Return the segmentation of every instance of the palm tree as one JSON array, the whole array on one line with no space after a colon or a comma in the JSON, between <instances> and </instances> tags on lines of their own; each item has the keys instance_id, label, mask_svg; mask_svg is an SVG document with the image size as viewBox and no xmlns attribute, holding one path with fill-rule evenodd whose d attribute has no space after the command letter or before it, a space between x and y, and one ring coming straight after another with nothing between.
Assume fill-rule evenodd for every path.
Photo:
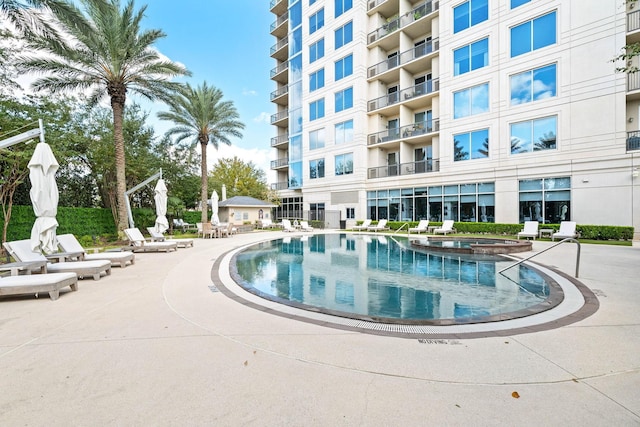
<instances>
[{"instance_id":1,"label":"palm tree","mask_svg":"<svg viewBox=\"0 0 640 427\"><path fill-rule=\"evenodd\" d=\"M119 234L128 226L125 198L126 184L123 127L123 115L127 92L131 91L151 100L170 101L172 95L182 86L178 83L169 81L172 77L190 74L183 66L161 58L158 52L152 48L153 44L166 35L160 30L142 30L140 24L147 6L135 11L134 0L129 0L122 9L119 0L76 0L83 6L84 12L68 1L59 0L67 7L51 8L55 26L65 35L56 40L41 34L31 34L28 39L29 43L36 51L36 55L26 56L18 59L19 65L28 70L46 74L32 83L35 90L47 90L53 93L81 91L89 93L89 105L94 106L105 97L109 97L113 115L117 196L116 201L115 220Z\"/></svg>"},{"instance_id":2,"label":"palm tree","mask_svg":"<svg viewBox=\"0 0 640 427\"><path fill-rule=\"evenodd\" d=\"M26 35L31 34L41 34L54 39L58 38L59 34L44 17L43 12L49 11L67 13L73 13L72 5L63 0L0 0L0 16L5 17L21 33Z\"/></svg>"},{"instance_id":3,"label":"palm tree","mask_svg":"<svg viewBox=\"0 0 640 427\"><path fill-rule=\"evenodd\" d=\"M203 223L208 222L206 204L208 199L207 168L206 148L210 141L217 151L220 142L228 145L232 144L228 137L242 137L240 130L244 128L244 124L238 120L239 115L232 101L222 101L223 95L221 90L204 82L201 86L193 87L189 84L178 94L174 98L173 102L169 104L170 111L157 113L160 119L174 122L176 126L168 130L166 135L170 137L176 136L176 142L192 138L194 143L200 143L201 149L201 198L203 206L201 219Z\"/></svg>"}]
</instances>

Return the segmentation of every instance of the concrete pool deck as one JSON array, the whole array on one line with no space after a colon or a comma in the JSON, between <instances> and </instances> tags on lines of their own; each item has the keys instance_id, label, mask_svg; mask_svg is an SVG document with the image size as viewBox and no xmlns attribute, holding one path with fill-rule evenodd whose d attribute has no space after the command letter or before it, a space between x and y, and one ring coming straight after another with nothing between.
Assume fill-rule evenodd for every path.
<instances>
[{"instance_id":1,"label":"concrete pool deck","mask_svg":"<svg viewBox=\"0 0 640 427\"><path fill-rule=\"evenodd\" d=\"M439 340L396 338L341 330L284 318L251 308L210 289L213 263L233 248L261 239L283 237L283 232L256 232L220 239L197 239L194 247L171 253L136 253L136 264L123 269L113 268L111 277L80 281L78 292L64 292L56 302L45 297L0 298L0 424L4 426L101 425L228 425L413 426L436 425L640 425L640 246L582 245L580 280L599 297L599 311L584 320L552 330L490 338ZM571 275L575 272L575 245L567 244L540 255L537 260ZM533 252L541 251L552 243L534 241Z\"/></svg>"}]
</instances>

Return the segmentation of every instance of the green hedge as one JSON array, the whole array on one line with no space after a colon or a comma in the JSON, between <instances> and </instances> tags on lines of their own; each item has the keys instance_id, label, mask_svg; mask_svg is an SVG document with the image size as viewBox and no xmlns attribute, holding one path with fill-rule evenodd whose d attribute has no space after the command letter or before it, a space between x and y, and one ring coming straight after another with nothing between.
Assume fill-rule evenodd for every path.
<instances>
[{"instance_id":1,"label":"green hedge","mask_svg":"<svg viewBox=\"0 0 640 427\"><path fill-rule=\"evenodd\" d=\"M576 229L582 239L595 240L633 240L634 228L630 226L585 225L577 224ZM483 234L506 235L515 235L523 229L523 224L517 224L483 223L471 222L455 222L454 227L458 233ZM408 222L399 221L392 221L387 223L391 230L397 230ZM558 232L560 224L540 224L540 228L547 228ZM430 221L429 226L440 226L442 222L434 222ZM409 227L416 227L419 222L409 222ZM407 230L407 226L403 226L402 231ZM372 224L378 223L374 221Z\"/></svg>"},{"instance_id":2,"label":"green hedge","mask_svg":"<svg viewBox=\"0 0 640 427\"><path fill-rule=\"evenodd\" d=\"M117 234L111 211L110 209L86 208L58 207L57 216L56 218L59 224L56 234L62 234L71 233L77 236L102 236L115 237ZM35 217L32 206L18 206L14 205L12 209L12 213L7 231L7 241L26 239L30 238L31 230L35 221ZM0 222L4 223L4 218L0 218Z\"/></svg>"}]
</instances>

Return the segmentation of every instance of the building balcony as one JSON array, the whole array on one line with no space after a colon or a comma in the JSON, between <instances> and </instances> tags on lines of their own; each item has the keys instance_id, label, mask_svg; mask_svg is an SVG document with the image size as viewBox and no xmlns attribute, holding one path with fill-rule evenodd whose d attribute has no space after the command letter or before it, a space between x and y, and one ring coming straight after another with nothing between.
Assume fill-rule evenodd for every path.
<instances>
[{"instance_id":1,"label":"building balcony","mask_svg":"<svg viewBox=\"0 0 640 427\"><path fill-rule=\"evenodd\" d=\"M288 57L288 37L285 36L277 41L270 49L270 56L274 58L282 61L286 61Z\"/></svg>"},{"instance_id":2,"label":"building balcony","mask_svg":"<svg viewBox=\"0 0 640 427\"><path fill-rule=\"evenodd\" d=\"M627 91L630 92L640 90L640 72L636 72L634 73L628 73L627 76Z\"/></svg>"},{"instance_id":3,"label":"building balcony","mask_svg":"<svg viewBox=\"0 0 640 427\"><path fill-rule=\"evenodd\" d=\"M287 36L288 27L287 22L288 24L288 12L278 16L275 22L272 23L270 29L272 35L281 38Z\"/></svg>"},{"instance_id":4,"label":"building balcony","mask_svg":"<svg viewBox=\"0 0 640 427\"><path fill-rule=\"evenodd\" d=\"M429 40L422 44L401 53L400 55L389 58L368 68L367 77L372 78L400 66L411 62L416 59L423 57L437 51L439 48L439 42L437 38L433 40Z\"/></svg>"},{"instance_id":5,"label":"building balcony","mask_svg":"<svg viewBox=\"0 0 640 427\"><path fill-rule=\"evenodd\" d=\"M270 93L270 100L275 103L283 105L287 104L288 100L288 97L287 97L289 90L288 86L284 86Z\"/></svg>"},{"instance_id":6,"label":"building balcony","mask_svg":"<svg viewBox=\"0 0 640 427\"><path fill-rule=\"evenodd\" d=\"M277 81L277 82L285 84L288 82L288 73L289 65L288 60L280 64L271 70L270 75L271 80Z\"/></svg>"},{"instance_id":7,"label":"building balcony","mask_svg":"<svg viewBox=\"0 0 640 427\"><path fill-rule=\"evenodd\" d=\"M377 41L398 30L409 25L418 20L436 11L439 7L439 2L437 1L429 0L422 3L409 12L401 16L391 19L386 23L372 32L369 33L367 37L368 44L376 43ZM373 1L368 5L371 6Z\"/></svg>"},{"instance_id":8,"label":"building balcony","mask_svg":"<svg viewBox=\"0 0 640 427\"><path fill-rule=\"evenodd\" d=\"M630 131L632 132L627 132L626 147L627 151L631 151L640 150L640 131Z\"/></svg>"},{"instance_id":9,"label":"building balcony","mask_svg":"<svg viewBox=\"0 0 640 427\"><path fill-rule=\"evenodd\" d=\"M427 160L376 167L368 168L368 179L374 179L392 177L411 175L424 173L437 172L439 171L439 160L435 159L425 159Z\"/></svg>"},{"instance_id":10,"label":"building balcony","mask_svg":"<svg viewBox=\"0 0 640 427\"><path fill-rule=\"evenodd\" d=\"M278 135L278 136L271 138L271 147L277 148L288 144L288 135Z\"/></svg>"},{"instance_id":11,"label":"building balcony","mask_svg":"<svg viewBox=\"0 0 640 427\"><path fill-rule=\"evenodd\" d=\"M379 110L392 105L400 103L400 102L405 103L410 107L415 106L416 102L410 102L417 98L437 92L439 89L439 82L438 78L433 80L428 80L424 82L397 92L393 92L378 98L368 101L368 112Z\"/></svg>"},{"instance_id":12,"label":"building balcony","mask_svg":"<svg viewBox=\"0 0 640 427\"><path fill-rule=\"evenodd\" d=\"M270 11L275 14L279 16L283 13L287 11L288 5L288 1L286 0L271 0L270 5Z\"/></svg>"},{"instance_id":13,"label":"building balcony","mask_svg":"<svg viewBox=\"0 0 640 427\"><path fill-rule=\"evenodd\" d=\"M288 157L275 160L271 161L271 169L274 170L281 169L285 167L288 167L289 163Z\"/></svg>"},{"instance_id":14,"label":"building balcony","mask_svg":"<svg viewBox=\"0 0 640 427\"><path fill-rule=\"evenodd\" d=\"M279 191L280 190L285 190L289 188L289 183L285 181L286 182L282 182L272 183L271 186L271 190Z\"/></svg>"},{"instance_id":15,"label":"building balcony","mask_svg":"<svg viewBox=\"0 0 640 427\"><path fill-rule=\"evenodd\" d=\"M407 125L394 129L389 129L380 132L369 134L367 138L368 145L376 145L399 140L408 140L422 136L432 134L439 131L439 119L435 119L415 123Z\"/></svg>"},{"instance_id":16,"label":"building balcony","mask_svg":"<svg viewBox=\"0 0 640 427\"><path fill-rule=\"evenodd\" d=\"M272 115L271 118L270 123L273 125L282 127L286 127L288 124L288 111L282 111Z\"/></svg>"}]
</instances>

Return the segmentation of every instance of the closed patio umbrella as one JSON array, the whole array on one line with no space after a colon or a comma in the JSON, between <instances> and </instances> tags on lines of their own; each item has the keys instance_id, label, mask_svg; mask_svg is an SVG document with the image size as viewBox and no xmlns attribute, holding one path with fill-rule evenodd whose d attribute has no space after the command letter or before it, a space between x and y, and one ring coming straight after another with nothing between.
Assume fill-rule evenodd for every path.
<instances>
[{"instance_id":1,"label":"closed patio umbrella","mask_svg":"<svg viewBox=\"0 0 640 427\"><path fill-rule=\"evenodd\" d=\"M161 177L157 183L155 187L155 193L154 197L156 206L156 213L157 217L155 223L155 227L156 231L160 233L164 233L169 227L168 221L166 217L167 209L167 189L164 181Z\"/></svg>"},{"instance_id":2,"label":"closed patio umbrella","mask_svg":"<svg viewBox=\"0 0 640 427\"><path fill-rule=\"evenodd\" d=\"M58 225L56 218L59 195L55 174L58 169L59 165L49 145L43 141L36 145L34 153L28 164L30 181L32 185L30 195L36 219L31 232L31 251L49 254L57 251L56 229Z\"/></svg>"},{"instance_id":3,"label":"closed patio umbrella","mask_svg":"<svg viewBox=\"0 0 640 427\"><path fill-rule=\"evenodd\" d=\"M214 225L219 225L220 222L218 214L219 207L218 206L219 197L217 192L218 191L214 190L211 198L212 210L211 223Z\"/></svg>"}]
</instances>

